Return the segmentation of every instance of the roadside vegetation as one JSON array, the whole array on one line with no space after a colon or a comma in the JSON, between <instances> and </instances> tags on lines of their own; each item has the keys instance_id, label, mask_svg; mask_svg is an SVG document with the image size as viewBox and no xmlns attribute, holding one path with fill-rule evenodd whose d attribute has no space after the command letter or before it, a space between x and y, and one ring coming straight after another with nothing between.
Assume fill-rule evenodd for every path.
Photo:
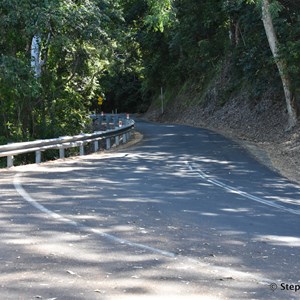
<instances>
[{"instance_id":1,"label":"roadside vegetation","mask_svg":"<svg viewBox=\"0 0 300 300\"><path fill-rule=\"evenodd\" d=\"M297 102L300 92L300 5L298 1L288 0L85 0L2 0L0 7L0 143L55 137L61 135L74 134L87 129L90 113L103 111L145 112L151 104L159 106L161 101L160 96L163 91L165 105L171 105L177 94L182 94L182 106L209 105L212 84L217 82L219 87L217 106L222 106L242 90L256 104L268 90L273 92L274 100L284 102L287 116L286 128L291 130L297 123ZM105 99L100 107L97 100L100 96Z\"/></svg>"}]
</instances>

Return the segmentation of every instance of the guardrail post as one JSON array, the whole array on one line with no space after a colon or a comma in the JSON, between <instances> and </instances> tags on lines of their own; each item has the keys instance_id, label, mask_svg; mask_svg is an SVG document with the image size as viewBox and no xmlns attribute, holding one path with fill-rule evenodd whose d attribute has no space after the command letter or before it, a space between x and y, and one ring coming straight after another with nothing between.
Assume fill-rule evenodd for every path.
<instances>
[{"instance_id":1,"label":"guardrail post","mask_svg":"<svg viewBox=\"0 0 300 300\"><path fill-rule=\"evenodd\" d=\"M35 162L36 164L40 164L41 162L41 151L36 151L35 154Z\"/></svg>"},{"instance_id":2,"label":"guardrail post","mask_svg":"<svg viewBox=\"0 0 300 300\"><path fill-rule=\"evenodd\" d=\"M118 146L119 146L120 137L118 136L119 135L115 136L115 145Z\"/></svg>"},{"instance_id":3,"label":"guardrail post","mask_svg":"<svg viewBox=\"0 0 300 300\"><path fill-rule=\"evenodd\" d=\"M117 128L118 126L118 116L116 115L113 116L114 128Z\"/></svg>"},{"instance_id":4,"label":"guardrail post","mask_svg":"<svg viewBox=\"0 0 300 300\"><path fill-rule=\"evenodd\" d=\"M106 138L106 148L108 151L111 147L111 142L110 137L108 138Z\"/></svg>"},{"instance_id":5,"label":"guardrail post","mask_svg":"<svg viewBox=\"0 0 300 300\"><path fill-rule=\"evenodd\" d=\"M83 156L84 154L84 144L80 145L80 156Z\"/></svg>"},{"instance_id":6,"label":"guardrail post","mask_svg":"<svg viewBox=\"0 0 300 300\"><path fill-rule=\"evenodd\" d=\"M94 152L97 152L99 149L99 141L97 140L95 141L94 142Z\"/></svg>"},{"instance_id":7,"label":"guardrail post","mask_svg":"<svg viewBox=\"0 0 300 300\"><path fill-rule=\"evenodd\" d=\"M8 168L13 167L14 156L7 156L7 166Z\"/></svg>"},{"instance_id":8,"label":"guardrail post","mask_svg":"<svg viewBox=\"0 0 300 300\"><path fill-rule=\"evenodd\" d=\"M125 132L123 135L123 144L127 143L127 135Z\"/></svg>"},{"instance_id":9,"label":"guardrail post","mask_svg":"<svg viewBox=\"0 0 300 300\"><path fill-rule=\"evenodd\" d=\"M59 151L59 155L60 159L66 158L65 157L65 149L64 148L60 148Z\"/></svg>"},{"instance_id":10,"label":"guardrail post","mask_svg":"<svg viewBox=\"0 0 300 300\"><path fill-rule=\"evenodd\" d=\"M106 130L109 130L110 128L110 116L106 116Z\"/></svg>"}]
</instances>

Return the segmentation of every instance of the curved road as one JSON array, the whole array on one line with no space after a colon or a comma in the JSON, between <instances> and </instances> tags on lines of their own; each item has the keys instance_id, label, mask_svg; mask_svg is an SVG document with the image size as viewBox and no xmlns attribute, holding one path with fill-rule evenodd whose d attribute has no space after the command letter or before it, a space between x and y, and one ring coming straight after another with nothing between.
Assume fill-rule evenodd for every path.
<instances>
[{"instance_id":1,"label":"curved road","mask_svg":"<svg viewBox=\"0 0 300 300\"><path fill-rule=\"evenodd\" d=\"M140 143L130 148L42 164L38 166L30 165L0 172L0 223L1 229L0 252L0 289L1 299L147 299L168 297L174 299L300 299L300 293L300 259L300 188L258 163L237 144L215 133L203 129L173 125L161 125L138 121L137 128L145 137Z\"/></svg>"}]
</instances>

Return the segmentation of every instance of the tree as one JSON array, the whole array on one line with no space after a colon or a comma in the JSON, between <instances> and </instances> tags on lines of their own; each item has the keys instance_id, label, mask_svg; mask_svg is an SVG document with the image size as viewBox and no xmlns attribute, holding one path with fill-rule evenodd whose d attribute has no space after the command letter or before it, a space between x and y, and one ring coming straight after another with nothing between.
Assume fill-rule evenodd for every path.
<instances>
[{"instance_id":1,"label":"tree","mask_svg":"<svg viewBox=\"0 0 300 300\"><path fill-rule=\"evenodd\" d=\"M90 109L95 109L98 96L104 93L109 101L103 102L107 109L116 108L133 111L142 106L144 111L154 94L159 92L162 84L167 90L195 84L198 92L206 89L212 77L216 76L224 64L231 65L233 71L230 75L234 86L244 82L263 92L268 84L276 87L281 78L284 89L289 117L289 127L293 127L297 120L295 93L300 92L300 44L299 37L300 31L299 2L290 0L127 0L1 0L0 8L0 139L15 140L40 138L75 133L83 129ZM254 10L250 3L257 3L260 10ZM260 22L261 10L264 23ZM270 58L274 57L276 64Z\"/></svg>"},{"instance_id":2,"label":"tree","mask_svg":"<svg viewBox=\"0 0 300 300\"><path fill-rule=\"evenodd\" d=\"M148 13L145 18L145 22L148 26L156 31L158 31L163 32L165 28L169 26L171 23L170 24L171 19L175 16L173 4L174 0L147 0L148 8Z\"/></svg>"},{"instance_id":3,"label":"tree","mask_svg":"<svg viewBox=\"0 0 300 300\"><path fill-rule=\"evenodd\" d=\"M1 0L0 5L0 97L1 104L0 111L0 134L7 139L25 139L51 137L63 134L77 133L82 130L88 119L90 101L96 99L99 88L98 77L110 64L113 59L115 51L118 46L118 29L123 20L118 5L119 1L105 0L51 0Z\"/></svg>"},{"instance_id":4,"label":"tree","mask_svg":"<svg viewBox=\"0 0 300 300\"><path fill-rule=\"evenodd\" d=\"M284 58L280 55L279 50L279 44L276 32L274 27L273 20L270 8L270 0L263 0L261 6L262 4L262 18L269 44L271 50L281 77L282 82L285 96L286 103L288 114L288 129L292 128L296 125L297 121L297 104L295 96L293 91L291 82L286 62Z\"/></svg>"}]
</instances>

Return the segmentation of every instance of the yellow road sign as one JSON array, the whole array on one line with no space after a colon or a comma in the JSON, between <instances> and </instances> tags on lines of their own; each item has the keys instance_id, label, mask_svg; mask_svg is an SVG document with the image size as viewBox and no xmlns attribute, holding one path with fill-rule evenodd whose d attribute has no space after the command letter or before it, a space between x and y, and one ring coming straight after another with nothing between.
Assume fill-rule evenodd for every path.
<instances>
[{"instance_id":1,"label":"yellow road sign","mask_svg":"<svg viewBox=\"0 0 300 300\"><path fill-rule=\"evenodd\" d=\"M99 96L98 99L98 105L102 105L103 103L103 97Z\"/></svg>"}]
</instances>

